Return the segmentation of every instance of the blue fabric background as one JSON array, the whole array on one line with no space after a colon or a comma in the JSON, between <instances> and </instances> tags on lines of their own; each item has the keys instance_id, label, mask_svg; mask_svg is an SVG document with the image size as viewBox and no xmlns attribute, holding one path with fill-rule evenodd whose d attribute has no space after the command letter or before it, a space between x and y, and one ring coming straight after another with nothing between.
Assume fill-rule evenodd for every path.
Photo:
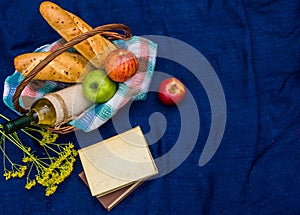
<instances>
[{"instance_id":1,"label":"blue fabric background","mask_svg":"<svg viewBox=\"0 0 300 215\"><path fill-rule=\"evenodd\" d=\"M163 59L157 59L156 70L164 72L181 79L191 92L197 103L201 124L197 143L188 157L179 167L165 176L146 182L137 190L113 210L110 214L300 214L300 64L300 34L299 30L300 10L299 1L287 0L226 1L145 0L111 1L94 0L78 1L57 1L60 6L78 15L92 26L117 22L128 24L135 35L162 35L172 37L188 43L204 55L216 71L225 92L227 107L227 122L224 136L217 152L209 163L202 167L198 167L198 161L210 128L210 109L206 93L194 76L180 66ZM82 183L77 175L83 169L78 159L73 174L61 185L53 196L45 198L43 188L38 186L29 191L24 189L25 179L13 179L6 182L4 177L0 177L0 214L106 214L105 210ZM59 37L40 16L38 9L40 1L3 0L0 4L0 46L1 84L13 71L13 58L20 54L31 51L40 46L57 40ZM180 120L177 109L163 106L157 101L155 92L151 92L146 101L132 103L130 110L130 120L132 127L139 124L145 133L155 128L160 133L160 124L156 123L154 128L149 125L149 116L156 111L165 115L167 126L162 138L150 146L154 157L162 156L172 147L180 131ZM99 129L103 138L116 134L113 123L110 121ZM7 108L1 100L1 111L7 116L13 118L17 115ZM77 143L76 137L73 132L60 138ZM4 93L2 84L0 94Z\"/></svg>"}]
</instances>

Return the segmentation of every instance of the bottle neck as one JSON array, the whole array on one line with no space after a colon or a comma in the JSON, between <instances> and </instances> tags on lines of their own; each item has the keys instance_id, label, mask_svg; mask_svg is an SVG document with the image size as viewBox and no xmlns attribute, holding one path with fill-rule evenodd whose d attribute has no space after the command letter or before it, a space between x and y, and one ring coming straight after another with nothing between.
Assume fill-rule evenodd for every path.
<instances>
[{"instance_id":1,"label":"bottle neck","mask_svg":"<svg viewBox=\"0 0 300 215\"><path fill-rule=\"evenodd\" d=\"M30 115L24 115L14 120L6 122L7 123L3 124L3 129L6 134L9 134L25 127L30 125L32 122L36 121L37 114L35 113L34 113L29 116Z\"/></svg>"}]
</instances>

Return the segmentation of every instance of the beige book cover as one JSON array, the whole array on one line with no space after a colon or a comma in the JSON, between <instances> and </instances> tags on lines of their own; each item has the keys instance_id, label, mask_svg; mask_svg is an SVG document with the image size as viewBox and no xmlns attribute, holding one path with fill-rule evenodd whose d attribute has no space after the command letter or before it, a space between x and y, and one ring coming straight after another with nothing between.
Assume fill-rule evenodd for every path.
<instances>
[{"instance_id":1,"label":"beige book cover","mask_svg":"<svg viewBox=\"0 0 300 215\"><path fill-rule=\"evenodd\" d=\"M92 145L78 150L80 158L92 196L102 196L134 183L150 177L158 173L158 171L152 156L145 138L140 127L138 126L125 132Z\"/></svg>"}]
</instances>

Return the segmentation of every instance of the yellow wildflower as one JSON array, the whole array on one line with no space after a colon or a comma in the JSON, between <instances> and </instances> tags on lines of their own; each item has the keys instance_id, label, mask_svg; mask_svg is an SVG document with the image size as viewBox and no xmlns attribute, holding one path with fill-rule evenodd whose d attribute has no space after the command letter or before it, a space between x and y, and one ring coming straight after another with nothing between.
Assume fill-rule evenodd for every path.
<instances>
[{"instance_id":1,"label":"yellow wildflower","mask_svg":"<svg viewBox=\"0 0 300 215\"><path fill-rule=\"evenodd\" d=\"M45 195L48 196L49 196L55 192L57 188L57 186L50 186L46 188L46 192Z\"/></svg>"},{"instance_id":2,"label":"yellow wildflower","mask_svg":"<svg viewBox=\"0 0 300 215\"><path fill-rule=\"evenodd\" d=\"M36 181L34 180L28 180L25 186L25 188L29 190L34 186L36 185Z\"/></svg>"},{"instance_id":3,"label":"yellow wildflower","mask_svg":"<svg viewBox=\"0 0 300 215\"><path fill-rule=\"evenodd\" d=\"M42 136L42 140L40 142L41 145L43 146L47 144L51 144L51 143L55 142L58 137L58 134L54 133L51 132L47 130L44 130L40 132Z\"/></svg>"},{"instance_id":4,"label":"yellow wildflower","mask_svg":"<svg viewBox=\"0 0 300 215\"><path fill-rule=\"evenodd\" d=\"M6 170L3 175L4 177L5 175L5 179L8 180L12 177L11 176L12 171L10 171Z\"/></svg>"},{"instance_id":5,"label":"yellow wildflower","mask_svg":"<svg viewBox=\"0 0 300 215\"><path fill-rule=\"evenodd\" d=\"M17 171L13 171L11 174L12 177L14 178L18 176L18 172Z\"/></svg>"},{"instance_id":6,"label":"yellow wildflower","mask_svg":"<svg viewBox=\"0 0 300 215\"><path fill-rule=\"evenodd\" d=\"M68 147L71 149L75 148L74 147L74 143L73 145L70 141L68 144Z\"/></svg>"},{"instance_id":7,"label":"yellow wildflower","mask_svg":"<svg viewBox=\"0 0 300 215\"><path fill-rule=\"evenodd\" d=\"M22 178L27 173L27 179L25 187L26 189L30 189L37 184L43 185L46 189L45 195L48 196L52 194L56 191L58 185L64 181L69 176L73 170L73 165L76 160L76 157L78 153L74 148L74 144L70 142L61 144L55 142L59 135L46 129L40 128L24 128L22 131L34 140L38 141L44 147L40 147L45 151L40 154L45 157L39 157L35 155L31 148L22 143L16 132L13 134L5 134L1 129L1 124L0 127L0 132L2 136L0 140L0 146L4 155L4 176L6 180L16 177ZM31 168L27 171L27 166L16 164L12 161L6 153L4 146L2 149L1 144L4 144L6 139L23 151L24 155L22 159L23 164L27 164ZM43 138L39 138L27 131L39 132ZM29 179L30 174L34 172L38 172L33 180ZM5 162L9 162L12 168L9 170L5 168ZM4 116L0 114L1 118Z\"/></svg>"},{"instance_id":8,"label":"yellow wildflower","mask_svg":"<svg viewBox=\"0 0 300 215\"><path fill-rule=\"evenodd\" d=\"M29 159L29 157L23 157L22 161L23 163L27 163Z\"/></svg>"},{"instance_id":9,"label":"yellow wildflower","mask_svg":"<svg viewBox=\"0 0 300 215\"><path fill-rule=\"evenodd\" d=\"M18 177L21 178L25 175L25 171L18 171L17 174Z\"/></svg>"}]
</instances>

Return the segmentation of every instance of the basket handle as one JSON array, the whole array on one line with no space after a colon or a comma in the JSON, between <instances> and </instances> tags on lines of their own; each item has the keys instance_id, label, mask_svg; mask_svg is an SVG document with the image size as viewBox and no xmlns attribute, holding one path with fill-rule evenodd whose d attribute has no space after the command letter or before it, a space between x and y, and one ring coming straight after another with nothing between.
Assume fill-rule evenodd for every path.
<instances>
[{"instance_id":1,"label":"basket handle","mask_svg":"<svg viewBox=\"0 0 300 215\"><path fill-rule=\"evenodd\" d=\"M123 24L106 24L108 25L99 26L93 29L74 38L63 45L51 53L47 57L37 64L35 68L26 76L18 86L12 98L14 105L15 110L22 114L24 114L29 111L20 106L19 98L22 92L25 88L36 75L55 58L75 45L85 40L94 35L99 34L105 37L110 40L120 39L124 40L128 39L132 37L131 31L129 27ZM124 34L116 32L121 30Z\"/></svg>"}]
</instances>

